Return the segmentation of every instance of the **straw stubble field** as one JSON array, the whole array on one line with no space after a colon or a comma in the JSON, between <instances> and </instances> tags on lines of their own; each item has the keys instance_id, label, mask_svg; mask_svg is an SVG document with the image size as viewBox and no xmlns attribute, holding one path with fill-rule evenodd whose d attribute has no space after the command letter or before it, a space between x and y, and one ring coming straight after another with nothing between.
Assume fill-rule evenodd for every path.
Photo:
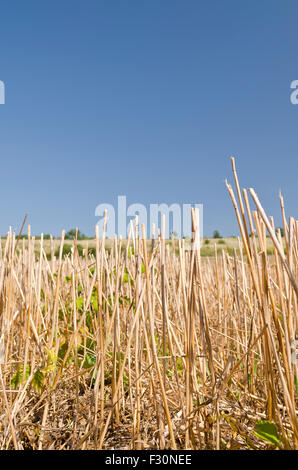
<instances>
[{"instance_id":1,"label":"straw stubble field","mask_svg":"<svg viewBox=\"0 0 298 470\"><path fill-rule=\"evenodd\" d=\"M62 235L59 256L48 257L43 239L35 240L29 236L25 244L16 240L15 234L9 232L1 251L0 276L0 401L0 449L297 449L298 437L296 404L297 400L297 363L295 352L297 324L298 222L292 218L286 219L282 200L280 196L285 235L283 240L279 230L275 231L273 219L267 217L254 191L241 192L233 159L231 160L237 192L227 183L241 234L240 250L224 250L212 257L202 257L196 246L191 251L183 239L165 244L162 227L159 239L148 241L140 238L137 218L133 234L126 240L114 239L107 251L104 234L95 233L95 254L80 257L74 240L72 254L62 257L64 240ZM198 231L197 214L193 211L193 231ZM273 254L268 254L268 237L274 249Z\"/></svg>"}]
</instances>

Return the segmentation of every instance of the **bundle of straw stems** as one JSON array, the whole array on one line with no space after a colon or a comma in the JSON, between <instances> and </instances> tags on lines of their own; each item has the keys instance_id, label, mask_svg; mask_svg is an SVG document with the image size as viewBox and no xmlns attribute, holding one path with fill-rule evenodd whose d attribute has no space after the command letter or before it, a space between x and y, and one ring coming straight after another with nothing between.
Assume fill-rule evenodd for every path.
<instances>
[{"instance_id":1,"label":"bundle of straw stems","mask_svg":"<svg viewBox=\"0 0 298 470\"><path fill-rule=\"evenodd\" d=\"M271 444L262 440L253 432L257 421L268 420L276 427L280 440L279 448L297 449L298 437L296 404L297 364L295 353L297 326L298 222L290 217L287 222L283 199L280 195L284 234L275 229L273 218L267 216L254 189L240 190L234 159L231 158L236 191L227 183L239 227L238 249L231 252L215 249L214 258L204 258L200 256L199 219L197 211L192 209L192 240L165 240L165 216L156 239L154 226L151 239L146 239L144 226L140 226L136 216L127 239L115 238L109 250L106 246L105 233L95 232L95 255L79 256L76 237L72 242L72 254L63 257L64 231L61 236L59 256L55 256L52 245L50 260L45 251L43 236L38 241L33 237L29 226L27 241L9 231L0 248L0 449L198 449L269 448ZM268 236L273 240L274 254L267 254Z\"/></svg>"}]
</instances>

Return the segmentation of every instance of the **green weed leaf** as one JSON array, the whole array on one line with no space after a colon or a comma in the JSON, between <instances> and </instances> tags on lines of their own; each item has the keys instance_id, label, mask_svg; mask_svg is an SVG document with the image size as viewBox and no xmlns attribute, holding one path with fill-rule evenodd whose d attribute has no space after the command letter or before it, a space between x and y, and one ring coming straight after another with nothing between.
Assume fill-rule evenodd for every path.
<instances>
[{"instance_id":1,"label":"green weed leaf","mask_svg":"<svg viewBox=\"0 0 298 470\"><path fill-rule=\"evenodd\" d=\"M276 446L281 447L281 441L277 431L276 426L272 422L265 420L263 421L259 421L255 423L255 428L254 434L261 439L268 442L273 445Z\"/></svg>"},{"instance_id":2,"label":"green weed leaf","mask_svg":"<svg viewBox=\"0 0 298 470\"><path fill-rule=\"evenodd\" d=\"M40 369L38 369L33 376L32 383L32 385L35 391L39 393L41 392L44 382L44 374L42 370Z\"/></svg>"},{"instance_id":3,"label":"green weed leaf","mask_svg":"<svg viewBox=\"0 0 298 470\"><path fill-rule=\"evenodd\" d=\"M11 385L13 388L17 388L23 381L23 365L20 365L19 367L13 376L11 380ZM30 366L28 365L27 365L24 379L27 381L29 377L31 370Z\"/></svg>"}]
</instances>

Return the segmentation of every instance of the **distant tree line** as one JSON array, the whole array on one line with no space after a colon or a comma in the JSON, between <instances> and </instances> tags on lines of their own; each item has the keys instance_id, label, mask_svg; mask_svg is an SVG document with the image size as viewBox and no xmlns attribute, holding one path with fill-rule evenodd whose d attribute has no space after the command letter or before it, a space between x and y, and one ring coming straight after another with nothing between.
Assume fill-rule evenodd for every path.
<instances>
[{"instance_id":1,"label":"distant tree line","mask_svg":"<svg viewBox=\"0 0 298 470\"><path fill-rule=\"evenodd\" d=\"M92 240L95 238L93 237L89 237L87 236L78 229L73 228L71 229L65 233L65 240L74 240L76 236L76 231L77 229L77 240ZM213 238L216 239L221 239L223 238L218 230L214 230L213 234ZM281 236L284 237L284 229L281 227L276 227L276 233L279 229L280 230ZM43 237L44 240L49 240L51 236L50 234L44 234ZM24 234L20 236L20 239L27 239L28 235ZM177 239L178 235L176 232L172 232L172 236ZM35 239L40 239L40 235L36 236L35 235ZM61 236L57 237L52 236L53 239L58 238L59 240ZM231 236L230 238L235 238L235 236ZM3 237L2 238L6 238L6 235ZM182 237L185 238L187 237Z\"/></svg>"},{"instance_id":2,"label":"distant tree line","mask_svg":"<svg viewBox=\"0 0 298 470\"><path fill-rule=\"evenodd\" d=\"M76 229L74 228L72 229L71 229L65 233L65 240L71 240L75 239L76 233ZM77 240L85 240L92 239L95 237L89 237L87 236L79 230L77 232ZM47 233L43 235L43 239L45 240L49 240L51 237L51 235ZM22 234L20 237L20 239L28 239L28 235L26 234ZM35 239L40 239L41 237L42 236L39 235L35 236ZM60 235L59 237L52 236L53 239L57 239L56 238L60 239Z\"/></svg>"}]
</instances>

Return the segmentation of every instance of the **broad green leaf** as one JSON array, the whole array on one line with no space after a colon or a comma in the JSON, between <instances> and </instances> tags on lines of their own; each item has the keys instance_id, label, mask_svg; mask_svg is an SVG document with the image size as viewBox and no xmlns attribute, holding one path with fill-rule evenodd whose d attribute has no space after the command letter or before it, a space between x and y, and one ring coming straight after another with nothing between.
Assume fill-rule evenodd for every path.
<instances>
[{"instance_id":1,"label":"broad green leaf","mask_svg":"<svg viewBox=\"0 0 298 470\"><path fill-rule=\"evenodd\" d=\"M23 381L23 365L20 365L19 367L13 376L11 380L11 385L13 388L17 388ZM27 365L24 379L27 381L29 377L31 370L30 366L28 365Z\"/></svg>"},{"instance_id":2,"label":"broad green leaf","mask_svg":"<svg viewBox=\"0 0 298 470\"><path fill-rule=\"evenodd\" d=\"M261 439L270 443L273 445L281 446L281 441L277 431L276 426L272 422L265 420L263 421L259 421L255 423L255 429L254 434Z\"/></svg>"},{"instance_id":3,"label":"broad green leaf","mask_svg":"<svg viewBox=\"0 0 298 470\"><path fill-rule=\"evenodd\" d=\"M95 355L87 354L86 355L85 360L83 364L84 369L85 368L89 368L95 365L96 361L96 359Z\"/></svg>"},{"instance_id":4,"label":"broad green leaf","mask_svg":"<svg viewBox=\"0 0 298 470\"><path fill-rule=\"evenodd\" d=\"M32 383L32 385L36 392L40 393L42 389L44 382L44 374L41 369L38 369L33 376Z\"/></svg>"}]
</instances>

